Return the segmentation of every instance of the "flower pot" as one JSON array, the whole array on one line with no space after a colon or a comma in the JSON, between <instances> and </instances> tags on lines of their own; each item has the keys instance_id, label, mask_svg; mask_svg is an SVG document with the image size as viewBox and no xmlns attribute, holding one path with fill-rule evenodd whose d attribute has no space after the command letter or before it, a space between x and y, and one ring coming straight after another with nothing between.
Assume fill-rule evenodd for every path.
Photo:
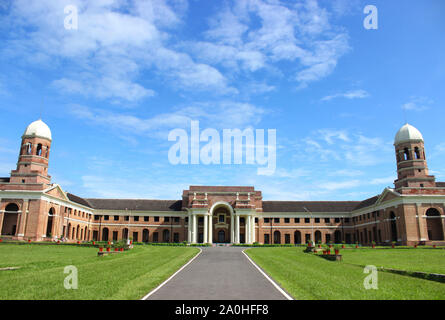
<instances>
[{"instance_id":1,"label":"flower pot","mask_svg":"<svg viewBox=\"0 0 445 320\"><path fill-rule=\"evenodd\" d=\"M395 246L396 245L392 244L392 248L395 248Z\"/></svg>"},{"instance_id":2,"label":"flower pot","mask_svg":"<svg viewBox=\"0 0 445 320\"><path fill-rule=\"evenodd\" d=\"M417 244L416 245L415 243L414 248L417 248Z\"/></svg>"},{"instance_id":3,"label":"flower pot","mask_svg":"<svg viewBox=\"0 0 445 320\"><path fill-rule=\"evenodd\" d=\"M60 241L58 239L57 244L60 244Z\"/></svg>"},{"instance_id":4,"label":"flower pot","mask_svg":"<svg viewBox=\"0 0 445 320\"><path fill-rule=\"evenodd\" d=\"M342 245L342 249L345 249L345 245Z\"/></svg>"},{"instance_id":5,"label":"flower pot","mask_svg":"<svg viewBox=\"0 0 445 320\"><path fill-rule=\"evenodd\" d=\"M113 251L117 252L118 250L118 248L114 248L116 249Z\"/></svg>"},{"instance_id":6,"label":"flower pot","mask_svg":"<svg viewBox=\"0 0 445 320\"><path fill-rule=\"evenodd\" d=\"M436 248L438 246L434 245L433 244L433 248Z\"/></svg>"},{"instance_id":7,"label":"flower pot","mask_svg":"<svg viewBox=\"0 0 445 320\"><path fill-rule=\"evenodd\" d=\"M29 238L28 243L31 243L31 240Z\"/></svg>"},{"instance_id":8,"label":"flower pot","mask_svg":"<svg viewBox=\"0 0 445 320\"><path fill-rule=\"evenodd\" d=\"M0 244L2 241L2 239L0 239Z\"/></svg>"},{"instance_id":9,"label":"flower pot","mask_svg":"<svg viewBox=\"0 0 445 320\"><path fill-rule=\"evenodd\" d=\"M329 248L332 248L333 246L334 245L329 245Z\"/></svg>"},{"instance_id":10,"label":"flower pot","mask_svg":"<svg viewBox=\"0 0 445 320\"><path fill-rule=\"evenodd\" d=\"M103 252L103 248L101 247L99 247L99 252Z\"/></svg>"},{"instance_id":11,"label":"flower pot","mask_svg":"<svg viewBox=\"0 0 445 320\"><path fill-rule=\"evenodd\" d=\"M335 251L335 255L339 255L339 250L337 248Z\"/></svg>"},{"instance_id":12,"label":"flower pot","mask_svg":"<svg viewBox=\"0 0 445 320\"><path fill-rule=\"evenodd\" d=\"M105 250L108 252L110 252L110 248L109 247Z\"/></svg>"},{"instance_id":13,"label":"flower pot","mask_svg":"<svg viewBox=\"0 0 445 320\"><path fill-rule=\"evenodd\" d=\"M375 249L375 245L373 243L372 248Z\"/></svg>"},{"instance_id":14,"label":"flower pot","mask_svg":"<svg viewBox=\"0 0 445 320\"><path fill-rule=\"evenodd\" d=\"M80 244L80 241L77 241L77 244Z\"/></svg>"},{"instance_id":15,"label":"flower pot","mask_svg":"<svg viewBox=\"0 0 445 320\"><path fill-rule=\"evenodd\" d=\"M321 248L321 245L318 245L318 248Z\"/></svg>"},{"instance_id":16,"label":"flower pot","mask_svg":"<svg viewBox=\"0 0 445 320\"><path fill-rule=\"evenodd\" d=\"M95 245L95 241L93 241L92 244Z\"/></svg>"},{"instance_id":17,"label":"flower pot","mask_svg":"<svg viewBox=\"0 0 445 320\"><path fill-rule=\"evenodd\" d=\"M109 246L111 243L110 241L107 242Z\"/></svg>"},{"instance_id":18,"label":"flower pot","mask_svg":"<svg viewBox=\"0 0 445 320\"><path fill-rule=\"evenodd\" d=\"M360 247L357 245L354 247L357 249Z\"/></svg>"},{"instance_id":19,"label":"flower pot","mask_svg":"<svg viewBox=\"0 0 445 320\"><path fill-rule=\"evenodd\" d=\"M130 243L130 245L134 242L131 240Z\"/></svg>"},{"instance_id":20,"label":"flower pot","mask_svg":"<svg viewBox=\"0 0 445 320\"><path fill-rule=\"evenodd\" d=\"M120 248L120 251L123 252L124 250L124 248Z\"/></svg>"},{"instance_id":21,"label":"flower pot","mask_svg":"<svg viewBox=\"0 0 445 320\"><path fill-rule=\"evenodd\" d=\"M328 255L330 255L330 250L327 250L326 253Z\"/></svg>"}]
</instances>

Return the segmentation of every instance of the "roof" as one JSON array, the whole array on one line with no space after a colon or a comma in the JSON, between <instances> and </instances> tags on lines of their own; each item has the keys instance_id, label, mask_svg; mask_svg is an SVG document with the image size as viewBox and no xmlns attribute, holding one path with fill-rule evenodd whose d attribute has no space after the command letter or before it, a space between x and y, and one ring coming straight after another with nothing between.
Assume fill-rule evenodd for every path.
<instances>
[{"instance_id":1,"label":"roof","mask_svg":"<svg viewBox=\"0 0 445 320\"><path fill-rule=\"evenodd\" d=\"M402 143L412 141L423 141L423 137L419 130L412 126L408 124L405 124L397 133L396 135L394 144L396 145Z\"/></svg>"},{"instance_id":2,"label":"roof","mask_svg":"<svg viewBox=\"0 0 445 320\"><path fill-rule=\"evenodd\" d=\"M67 196L70 201L77 203L81 205L86 206L92 208L92 205L86 200L82 198L72 194L68 193L67 192Z\"/></svg>"},{"instance_id":3,"label":"roof","mask_svg":"<svg viewBox=\"0 0 445 320\"><path fill-rule=\"evenodd\" d=\"M312 202L304 201L263 201L263 212L306 212L305 208L311 212L315 213L328 212L332 213L337 212L349 212L356 208L360 203L359 201L316 201Z\"/></svg>"},{"instance_id":4,"label":"roof","mask_svg":"<svg viewBox=\"0 0 445 320\"><path fill-rule=\"evenodd\" d=\"M94 209L111 210L129 210L152 211L182 211L182 200L147 200L125 199L85 199L90 203Z\"/></svg>"},{"instance_id":5,"label":"roof","mask_svg":"<svg viewBox=\"0 0 445 320\"><path fill-rule=\"evenodd\" d=\"M445 186L445 182L436 182L436 187L444 188Z\"/></svg>"},{"instance_id":6,"label":"roof","mask_svg":"<svg viewBox=\"0 0 445 320\"><path fill-rule=\"evenodd\" d=\"M37 121L32 122L26 129L23 136L29 137L33 137L35 136L45 138L51 140L52 140L52 136L50 128L41 120L37 120Z\"/></svg>"},{"instance_id":7,"label":"roof","mask_svg":"<svg viewBox=\"0 0 445 320\"><path fill-rule=\"evenodd\" d=\"M9 183L10 182L10 178L8 177L0 177L0 182Z\"/></svg>"},{"instance_id":8,"label":"roof","mask_svg":"<svg viewBox=\"0 0 445 320\"><path fill-rule=\"evenodd\" d=\"M359 205L353 210L358 210L364 208L374 205L378 200L380 196L379 195L365 200L359 203Z\"/></svg>"}]
</instances>

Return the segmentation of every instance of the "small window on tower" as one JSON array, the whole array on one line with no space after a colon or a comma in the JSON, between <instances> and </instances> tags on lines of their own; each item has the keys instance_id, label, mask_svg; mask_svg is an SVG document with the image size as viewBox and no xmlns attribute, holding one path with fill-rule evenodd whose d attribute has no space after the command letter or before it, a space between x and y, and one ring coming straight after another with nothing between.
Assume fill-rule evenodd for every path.
<instances>
[{"instance_id":1,"label":"small window on tower","mask_svg":"<svg viewBox=\"0 0 445 320\"><path fill-rule=\"evenodd\" d=\"M409 151L408 147L407 149L406 147L404 150L404 160L410 160Z\"/></svg>"},{"instance_id":2,"label":"small window on tower","mask_svg":"<svg viewBox=\"0 0 445 320\"><path fill-rule=\"evenodd\" d=\"M421 159L420 151L418 147L415 147L415 151L416 159Z\"/></svg>"},{"instance_id":3,"label":"small window on tower","mask_svg":"<svg viewBox=\"0 0 445 320\"><path fill-rule=\"evenodd\" d=\"M42 154L42 145L40 144L38 144L37 148L36 155L41 156Z\"/></svg>"}]
</instances>

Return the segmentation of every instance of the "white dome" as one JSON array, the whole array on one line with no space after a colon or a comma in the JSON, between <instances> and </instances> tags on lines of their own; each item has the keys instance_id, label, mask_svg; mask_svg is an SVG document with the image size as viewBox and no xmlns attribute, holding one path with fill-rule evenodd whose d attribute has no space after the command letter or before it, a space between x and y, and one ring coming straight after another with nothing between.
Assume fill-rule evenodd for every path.
<instances>
[{"instance_id":1,"label":"white dome","mask_svg":"<svg viewBox=\"0 0 445 320\"><path fill-rule=\"evenodd\" d=\"M394 144L396 145L402 143L410 141L424 141L422 135L419 130L412 126L408 124L406 124L398 131L396 135Z\"/></svg>"},{"instance_id":2,"label":"white dome","mask_svg":"<svg viewBox=\"0 0 445 320\"><path fill-rule=\"evenodd\" d=\"M23 136L25 137L34 136L45 138L51 140L52 140L52 136L50 128L41 120L37 120L29 125L25 131Z\"/></svg>"}]
</instances>

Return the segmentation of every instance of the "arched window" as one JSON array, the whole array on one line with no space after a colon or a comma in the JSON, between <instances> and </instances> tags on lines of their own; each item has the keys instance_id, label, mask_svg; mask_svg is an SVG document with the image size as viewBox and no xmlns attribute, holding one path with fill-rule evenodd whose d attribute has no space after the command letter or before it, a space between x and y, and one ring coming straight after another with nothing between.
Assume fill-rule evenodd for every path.
<instances>
[{"instance_id":1,"label":"arched window","mask_svg":"<svg viewBox=\"0 0 445 320\"><path fill-rule=\"evenodd\" d=\"M406 148L404 150L404 160L410 160L409 150L410 149Z\"/></svg>"},{"instance_id":2,"label":"arched window","mask_svg":"<svg viewBox=\"0 0 445 320\"><path fill-rule=\"evenodd\" d=\"M430 241L440 241L444 240L444 235L440 213L437 209L433 208L431 208L426 211L427 224L427 228L428 236Z\"/></svg>"},{"instance_id":3,"label":"arched window","mask_svg":"<svg viewBox=\"0 0 445 320\"><path fill-rule=\"evenodd\" d=\"M420 151L418 147L415 147L415 155L416 159L421 159L421 155Z\"/></svg>"},{"instance_id":4,"label":"arched window","mask_svg":"<svg viewBox=\"0 0 445 320\"><path fill-rule=\"evenodd\" d=\"M52 237L53 219L54 214L55 216L55 209L53 208L51 208L48 213L48 217L46 233L46 237Z\"/></svg>"},{"instance_id":5,"label":"arched window","mask_svg":"<svg viewBox=\"0 0 445 320\"><path fill-rule=\"evenodd\" d=\"M127 240L128 238L129 232L127 228L124 228L122 234L122 239Z\"/></svg>"},{"instance_id":6,"label":"arched window","mask_svg":"<svg viewBox=\"0 0 445 320\"><path fill-rule=\"evenodd\" d=\"M42 156L42 144L38 144L36 152L37 157L38 156Z\"/></svg>"},{"instance_id":7,"label":"arched window","mask_svg":"<svg viewBox=\"0 0 445 320\"><path fill-rule=\"evenodd\" d=\"M32 151L32 146L29 142L26 146L26 151L27 155L31 155Z\"/></svg>"},{"instance_id":8,"label":"arched window","mask_svg":"<svg viewBox=\"0 0 445 320\"><path fill-rule=\"evenodd\" d=\"M336 230L334 233L334 239L335 243L341 243L342 239L342 234L340 230Z\"/></svg>"},{"instance_id":9,"label":"arched window","mask_svg":"<svg viewBox=\"0 0 445 320\"><path fill-rule=\"evenodd\" d=\"M46 145L45 158L48 158L49 152L49 147L47 146Z\"/></svg>"}]
</instances>

